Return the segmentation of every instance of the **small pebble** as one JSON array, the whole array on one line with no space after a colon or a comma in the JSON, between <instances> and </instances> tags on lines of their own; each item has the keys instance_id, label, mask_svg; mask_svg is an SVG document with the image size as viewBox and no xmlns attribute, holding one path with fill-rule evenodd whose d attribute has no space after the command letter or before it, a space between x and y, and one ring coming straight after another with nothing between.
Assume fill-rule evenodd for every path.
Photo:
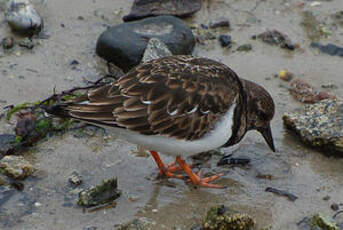
<instances>
[{"instance_id":1,"label":"small pebble","mask_svg":"<svg viewBox=\"0 0 343 230\"><path fill-rule=\"evenodd\" d=\"M9 49L13 47L15 43L14 44L14 40L13 37L5 37L2 41L1 43L3 48L5 49Z\"/></svg>"},{"instance_id":2,"label":"small pebble","mask_svg":"<svg viewBox=\"0 0 343 230\"><path fill-rule=\"evenodd\" d=\"M70 65L76 65L80 64L79 61L78 61L74 59L74 61L73 59L70 63Z\"/></svg>"},{"instance_id":3,"label":"small pebble","mask_svg":"<svg viewBox=\"0 0 343 230\"><path fill-rule=\"evenodd\" d=\"M231 36L227 35L220 35L219 38L220 43L222 47L226 47L230 45L232 41Z\"/></svg>"},{"instance_id":4,"label":"small pebble","mask_svg":"<svg viewBox=\"0 0 343 230\"><path fill-rule=\"evenodd\" d=\"M35 207L39 207L43 205L42 204L38 202L35 202L34 205Z\"/></svg>"},{"instance_id":5,"label":"small pebble","mask_svg":"<svg viewBox=\"0 0 343 230\"><path fill-rule=\"evenodd\" d=\"M202 24L200 25L202 29L206 29L207 31L208 27L208 26L204 24Z\"/></svg>"},{"instance_id":6,"label":"small pebble","mask_svg":"<svg viewBox=\"0 0 343 230\"><path fill-rule=\"evenodd\" d=\"M283 69L278 73L278 77L281 79L285 81L289 81L292 80L293 76L293 73L290 72L286 70Z\"/></svg>"},{"instance_id":7,"label":"small pebble","mask_svg":"<svg viewBox=\"0 0 343 230\"><path fill-rule=\"evenodd\" d=\"M250 44L244 44L240 46L235 50L240 51L248 51L252 50L252 45Z\"/></svg>"},{"instance_id":8,"label":"small pebble","mask_svg":"<svg viewBox=\"0 0 343 230\"><path fill-rule=\"evenodd\" d=\"M331 197L327 195L328 196L323 197L323 200L326 201L330 200Z\"/></svg>"},{"instance_id":9,"label":"small pebble","mask_svg":"<svg viewBox=\"0 0 343 230\"><path fill-rule=\"evenodd\" d=\"M336 203L334 203L330 206L333 211L338 211L339 209L339 205Z\"/></svg>"},{"instance_id":10,"label":"small pebble","mask_svg":"<svg viewBox=\"0 0 343 230\"><path fill-rule=\"evenodd\" d=\"M153 214L154 213L157 213L158 211L158 209L152 209Z\"/></svg>"},{"instance_id":11,"label":"small pebble","mask_svg":"<svg viewBox=\"0 0 343 230\"><path fill-rule=\"evenodd\" d=\"M230 25L230 24L229 20L225 19L218 19L217 21L211 22L209 26L211 27L209 28L215 29L213 28L224 27L228 27L229 29Z\"/></svg>"},{"instance_id":12,"label":"small pebble","mask_svg":"<svg viewBox=\"0 0 343 230\"><path fill-rule=\"evenodd\" d=\"M73 171L69 178L69 182L74 185L77 186L81 184L82 182L82 178L77 171Z\"/></svg>"},{"instance_id":13,"label":"small pebble","mask_svg":"<svg viewBox=\"0 0 343 230\"><path fill-rule=\"evenodd\" d=\"M34 46L34 45L33 41L29 38L25 38L19 42L19 46L24 47L28 49L32 49Z\"/></svg>"}]
</instances>

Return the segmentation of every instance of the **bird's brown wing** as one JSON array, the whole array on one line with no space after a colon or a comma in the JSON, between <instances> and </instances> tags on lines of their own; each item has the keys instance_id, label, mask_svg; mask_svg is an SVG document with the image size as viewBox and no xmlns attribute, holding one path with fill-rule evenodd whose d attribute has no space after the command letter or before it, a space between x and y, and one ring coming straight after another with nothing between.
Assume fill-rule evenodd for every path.
<instances>
[{"instance_id":1,"label":"bird's brown wing","mask_svg":"<svg viewBox=\"0 0 343 230\"><path fill-rule=\"evenodd\" d=\"M165 135L181 139L193 140L201 137L212 128L221 115L227 111L235 100L241 100L241 93L242 89L240 81L235 73L225 65L205 58L197 58L189 56L171 56L150 61L137 66L122 77L115 84L102 86L89 92L87 102L66 104L63 108L69 116L83 120L109 125L113 125L148 135L158 134Z\"/></svg>"}]
</instances>

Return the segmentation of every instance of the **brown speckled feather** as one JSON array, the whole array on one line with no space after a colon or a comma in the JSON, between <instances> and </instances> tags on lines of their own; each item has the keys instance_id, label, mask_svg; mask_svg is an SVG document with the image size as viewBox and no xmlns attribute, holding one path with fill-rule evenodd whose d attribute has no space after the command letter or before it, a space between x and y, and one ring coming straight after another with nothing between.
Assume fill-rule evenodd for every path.
<instances>
[{"instance_id":1,"label":"brown speckled feather","mask_svg":"<svg viewBox=\"0 0 343 230\"><path fill-rule=\"evenodd\" d=\"M88 102L66 104L63 108L69 116L83 120L94 121L98 123L117 126L148 135L160 134L182 139L193 140L201 137L212 129L216 121L230 108L234 101L242 101L242 86L236 74L226 66L215 61L204 58L197 58L189 56L171 56L150 61L137 66L122 77L115 84L103 86L88 92Z\"/></svg>"}]
</instances>

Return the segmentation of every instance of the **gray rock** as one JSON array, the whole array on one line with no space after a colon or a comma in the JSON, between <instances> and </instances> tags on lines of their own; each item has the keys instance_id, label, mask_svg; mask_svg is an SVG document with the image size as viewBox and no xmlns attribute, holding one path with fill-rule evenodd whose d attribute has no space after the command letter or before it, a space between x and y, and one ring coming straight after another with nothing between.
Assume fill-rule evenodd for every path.
<instances>
[{"instance_id":1,"label":"gray rock","mask_svg":"<svg viewBox=\"0 0 343 230\"><path fill-rule=\"evenodd\" d=\"M43 26L43 21L42 19L34 8L32 4L29 0L10 0L7 5L6 14L6 20L13 31L23 34L26 34L31 36L34 34L38 34L41 30Z\"/></svg>"},{"instance_id":2,"label":"gray rock","mask_svg":"<svg viewBox=\"0 0 343 230\"><path fill-rule=\"evenodd\" d=\"M152 37L157 38L163 42L174 55L191 54L195 44L195 40L191 30L182 20L172 16L159 16L157 17L148 18L133 22L125 23L111 27L100 35L97 42L96 49L96 53L107 61L113 63L124 70L126 72L136 65L140 63L144 52L148 42Z\"/></svg>"},{"instance_id":3,"label":"gray rock","mask_svg":"<svg viewBox=\"0 0 343 230\"><path fill-rule=\"evenodd\" d=\"M26 160L21 156L14 156L11 155L3 157L0 161L0 169L8 176L15 179L24 179L30 175L35 171L35 168Z\"/></svg>"},{"instance_id":4,"label":"gray rock","mask_svg":"<svg viewBox=\"0 0 343 230\"><path fill-rule=\"evenodd\" d=\"M151 38L145 50L142 60L142 62L145 62L159 58L169 56L173 55L172 54L169 50L167 46L157 38Z\"/></svg>"},{"instance_id":5,"label":"gray rock","mask_svg":"<svg viewBox=\"0 0 343 230\"><path fill-rule=\"evenodd\" d=\"M305 143L325 151L326 154L337 153L342 157L343 155L343 100L335 99L337 100L329 100L323 100L315 104L305 106L292 112L288 112L283 115L283 121L286 127L296 133L301 139Z\"/></svg>"},{"instance_id":6,"label":"gray rock","mask_svg":"<svg viewBox=\"0 0 343 230\"><path fill-rule=\"evenodd\" d=\"M12 153L14 150L15 149L16 135L10 134L0 134L0 157L1 159L1 155L6 155Z\"/></svg>"}]
</instances>

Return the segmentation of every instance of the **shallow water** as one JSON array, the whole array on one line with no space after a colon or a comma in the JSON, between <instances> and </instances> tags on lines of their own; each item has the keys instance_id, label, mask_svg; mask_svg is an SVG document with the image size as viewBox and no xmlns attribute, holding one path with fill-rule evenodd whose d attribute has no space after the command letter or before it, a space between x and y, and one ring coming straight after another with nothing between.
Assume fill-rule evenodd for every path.
<instances>
[{"instance_id":1,"label":"shallow water","mask_svg":"<svg viewBox=\"0 0 343 230\"><path fill-rule=\"evenodd\" d=\"M156 166L151 158L142 157L135 154L136 146L111 137L105 140L100 136L78 139L71 133L53 137L39 144L24 154L39 170L35 177L25 180L24 192L18 192L0 206L0 229L79 229L95 226L99 229L112 229L114 225L124 222L138 216L148 217L154 224L154 229L171 229L176 226L186 229L198 222L210 207L217 204L224 204L253 216L260 227L271 225L275 229L296 229L296 223L305 217L317 212L333 215L330 204L343 202L343 159L330 158L301 144L296 138L283 128L281 117L283 113L302 105L289 96L286 83L272 76L284 68L319 88L322 84L333 83L339 88L330 90L339 97L343 96L342 59L322 54L308 47L310 43L300 24L302 10L312 10L321 19L343 7L341 0L325 1L318 7L310 7L308 1L291 1L205 0L203 9L186 22L207 24L222 15L230 19L232 30L230 34L237 44L230 50L221 49L217 40L207 46L212 48L207 50L199 46L195 49L194 54L219 60L234 69L240 77L252 80L264 86L273 96L276 106L276 113L272 126L277 152L272 153L258 133L250 131L238 147L223 150L228 153L234 151L234 157L250 157L251 165L244 167L217 167L216 163L222 156L216 155L202 165L204 172L228 172L217 182L228 186L226 190L195 189L176 179L158 179ZM113 1L99 0L48 1L46 6L40 5L40 1L34 1L45 22L45 32L51 37L43 40L30 52L16 46L11 55L0 52L1 81L0 90L1 106L42 99L50 95L55 87L57 92L75 86L84 84L84 79L96 80L102 73L98 59L95 55L95 44L97 38L106 26L121 23L121 17L129 12L131 2L122 0ZM117 207L90 212L76 205L77 193L68 183L68 176L75 170L81 173L84 183L82 187L99 183L102 179L117 176L123 194L117 201ZM299 43L304 50L292 52L249 39L253 35L262 32L267 29L276 29L288 35L292 41ZM299 197L294 203L285 198L264 191L266 187L273 187L290 191ZM325 44L330 42L343 46L343 29L339 26L330 37L320 40ZM232 52L238 45L251 43L254 49L249 52ZM11 33L1 14L0 33L3 37ZM259 174L272 174L275 179L271 180L255 178ZM76 58L80 63L75 71L69 63ZM12 129L12 125L1 125L0 130L4 132ZM174 161L172 157L162 156L166 162ZM302 2L306 3L304 8L297 6ZM327 196L331 197L329 201L322 200ZM85 20L79 20L77 16L82 16Z\"/></svg>"}]
</instances>

